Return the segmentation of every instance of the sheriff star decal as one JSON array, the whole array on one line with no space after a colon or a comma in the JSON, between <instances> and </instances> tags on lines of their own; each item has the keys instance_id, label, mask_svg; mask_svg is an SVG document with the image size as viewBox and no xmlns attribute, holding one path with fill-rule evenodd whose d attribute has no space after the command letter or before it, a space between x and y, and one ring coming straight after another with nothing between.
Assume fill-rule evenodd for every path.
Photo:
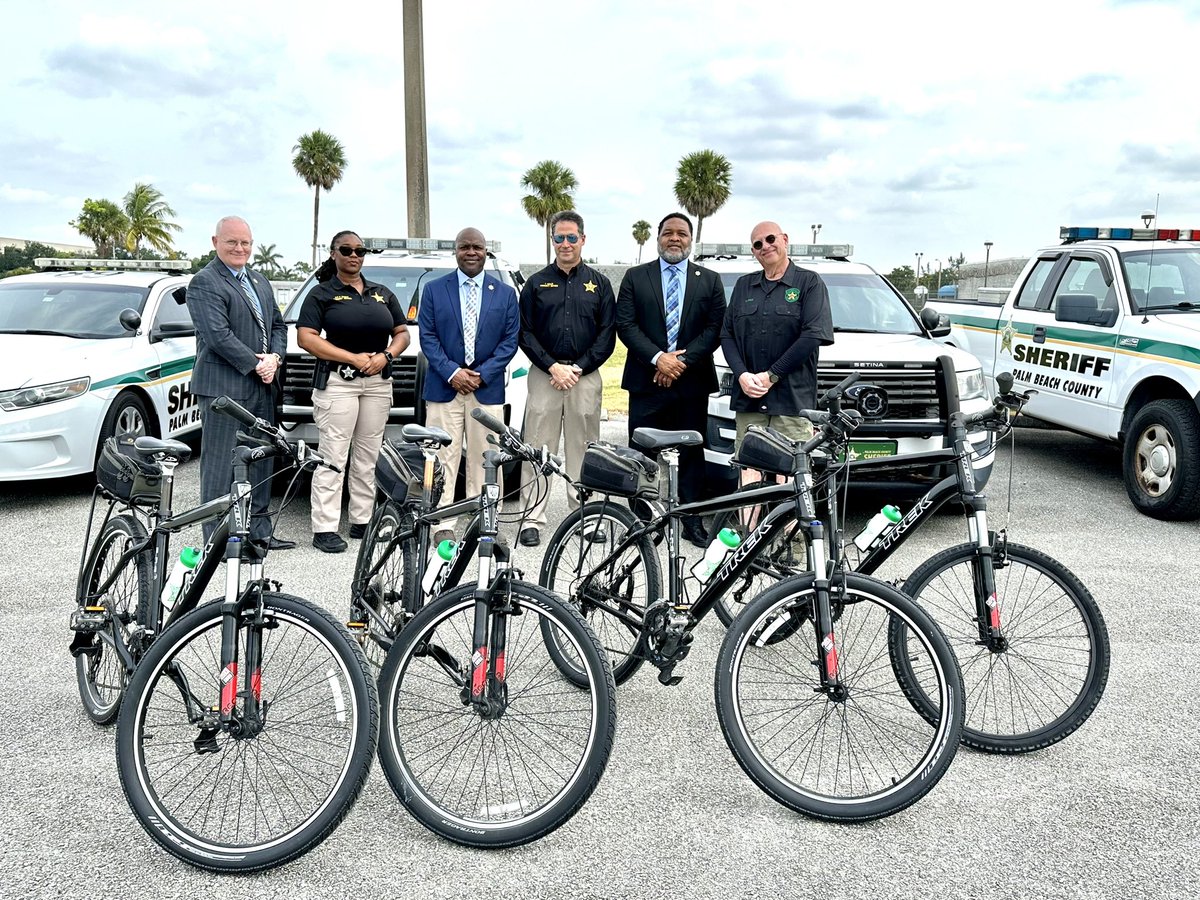
<instances>
[{"instance_id":1,"label":"sheriff star decal","mask_svg":"<svg viewBox=\"0 0 1200 900\"><path fill-rule=\"evenodd\" d=\"M1001 341L1001 352L1007 352L1012 356L1012 341L1017 332L1013 325L1011 315L1010 319L1000 331Z\"/></svg>"},{"instance_id":2,"label":"sheriff star decal","mask_svg":"<svg viewBox=\"0 0 1200 900\"><path fill-rule=\"evenodd\" d=\"M800 294L798 288L788 288L785 292L785 300L789 303L794 303L798 302Z\"/></svg>"},{"instance_id":3,"label":"sheriff star decal","mask_svg":"<svg viewBox=\"0 0 1200 900\"><path fill-rule=\"evenodd\" d=\"M584 284L585 291L589 293L594 293L597 291L598 285L590 280Z\"/></svg>"},{"instance_id":4,"label":"sheriff star decal","mask_svg":"<svg viewBox=\"0 0 1200 900\"><path fill-rule=\"evenodd\" d=\"M378 292L376 292L370 296L378 303L386 303L385 298Z\"/></svg>"}]
</instances>

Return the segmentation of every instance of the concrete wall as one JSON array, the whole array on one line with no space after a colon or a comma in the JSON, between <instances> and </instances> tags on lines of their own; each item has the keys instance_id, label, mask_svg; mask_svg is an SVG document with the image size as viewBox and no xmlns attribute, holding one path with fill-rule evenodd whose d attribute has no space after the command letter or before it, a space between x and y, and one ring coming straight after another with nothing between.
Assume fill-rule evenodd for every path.
<instances>
[{"instance_id":1,"label":"concrete wall","mask_svg":"<svg viewBox=\"0 0 1200 900\"><path fill-rule=\"evenodd\" d=\"M23 239L0 237L0 248L10 246L18 250L23 250L31 242L41 243L60 252L84 254L92 254L95 249L94 245L79 245L59 243L44 241L31 241Z\"/></svg>"}]
</instances>

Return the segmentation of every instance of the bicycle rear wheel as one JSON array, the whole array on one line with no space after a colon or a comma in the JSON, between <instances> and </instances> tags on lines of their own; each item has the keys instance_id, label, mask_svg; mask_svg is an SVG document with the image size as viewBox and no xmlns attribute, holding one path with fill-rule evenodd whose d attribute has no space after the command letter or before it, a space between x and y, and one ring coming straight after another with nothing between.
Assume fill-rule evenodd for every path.
<instances>
[{"instance_id":1,"label":"bicycle rear wheel","mask_svg":"<svg viewBox=\"0 0 1200 900\"><path fill-rule=\"evenodd\" d=\"M965 544L943 550L916 568L903 587L939 624L956 654L964 682L966 713L962 742L976 749L1001 753L1031 752L1051 745L1080 728L1097 706L1105 689L1110 663L1110 649L1106 625L1094 598L1077 577L1058 561L1032 548L1010 543L995 568L996 593L1005 647L996 652L979 645L974 578L975 545ZM907 635L901 622L893 628L894 660L902 684L910 688L911 700L926 715L934 706L908 670Z\"/></svg>"},{"instance_id":2,"label":"bicycle rear wheel","mask_svg":"<svg viewBox=\"0 0 1200 900\"><path fill-rule=\"evenodd\" d=\"M275 867L301 856L328 836L348 812L366 779L376 742L378 716L375 690L356 644L332 615L293 596L264 593L260 623L244 618L238 629L239 661L245 661L248 641L260 641L262 650L258 673L237 673L238 692L234 700L234 726L221 726L215 705L221 695L221 604L203 605L168 628L153 645L136 670L118 723L116 749L120 781L135 816L154 840L173 855L204 870L247 872ZM258 724L247 714L246 675L263 711Z\"/></svg>"},{"instance_id":3,"label":"bicycle rear wheel","mask_svg":"<svg viewBox=\"0 0 1200 900\"><path fill-rule=\"evenodd\" d=\"M576 610L536 586L513 581L502 613L506 634L504 664L506 703L501 714L484 718L469 701L475 603L473 587L458 588L426 606L398 636L379 680L384 733L378 750L384 771L397 797L422 824L448 840L474 847L497 848L529 843L561 826L581 807L597 785L611 752L616 726L615 683L601 646ZM546 627L558 632L556 642L587 680L583 690L567 679L551 659L541 632Z\"/></svg>"},{"instance_id":4,"label":"bicycle rear wheel","mask_svg":"<svg viewBox=\"0 0 1200 900\"><path fill-rule=\"evenodd\" d=\"M611 662L616 683L621 684L634 674L644 661L636 654L645 608L661 596L661 566L654 544L648 536L639 539L600 569L601 564L632 529L642 524L627 507L611 502L596 501L586 504L566 517L554 533L544 556L539 578L540 584L578 608L603 645ZM580 682L582 675L573 665L569 653L560 649L555 642L556 630L551 629L544 632L551 656L564 674Z\"/></svg>"},{"instance_id":5,"label":"bicycle rear wheel","mask_svg":"<svg viewBox=\"0 0 1200 900\"><path fill-rule=\"evenodd\" d=\"M150 562L147 554L138 554L127 561L108 590L101 596L92 596L114 572L123 554L146 539L147 533L141 522L132 515L117 515L108 522L98 536L80 574L77 597L79 607L104 607L113 624L104 635L93 633L89 643L75 654L75 666L79 693L85 712L98 725L108 725L118 717L128 678L125 665L111 644L111 639L126 640L129 628L149 621L151 607L150 588Z\"/></svg>"},{"instance_id":6,"label":"bicycle rear wheel","mask_svg":"<svg viewBox=\"0 0 1200 900\"><path fill-rule=\"evenodd\" d=\"M951 650L935 624L912 600L889 585L855 574L831 588L834 638L843 693L835 696L821 687L817 662L825 652L812 622L815 576L808 574L784 579L755 599L728 629L719 654L715 686L718 717L728 745L742 768L758 786L784 806L818 819L864 821L893 814L922 798L946 771L956 751L963 718L961 683ZM888 622L897 617L909 628L913 670L929 695L940 702L932 722L914 710L897 683L888 659Z\"/></svg>"},{"instance_id":7,"label":"bicycle rear wheel","mask_svg":"<svg viewBox=\"0 0 1200 900\"><path fill-rule=\"evenodd\" d=\"M352 585L353 598L350 614L352 622L363 622L363 628L357 629L364 655L373 675L377 677L394 637L419 606L418 586L415 575L417 564L414 540L397 541L398 536L413 531L413 512L387 500L375 509L359 549ZM369 615L364 607L369 607L379 618Z\"/></svg>"}]
</instances>

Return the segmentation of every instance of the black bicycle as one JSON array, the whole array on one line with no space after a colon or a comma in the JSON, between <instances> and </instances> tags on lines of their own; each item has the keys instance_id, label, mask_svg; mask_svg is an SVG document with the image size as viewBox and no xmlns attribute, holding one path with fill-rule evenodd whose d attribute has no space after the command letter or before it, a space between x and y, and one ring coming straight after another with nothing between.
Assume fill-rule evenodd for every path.
<instances>
[{"instance_id":1,"label":"black bicycle","mask_svg":"<svg viewBox=\"0 0 1200 900\"><path fill-rule=\"evenodd\" d=\"M725 738L742 768L770 796L792 809L824 820L861 821L890 815L917 801L937 783L955 755L963 720L961 682L951 649L935 623L909 598L891 585L853 573L828 571L824 551L825 529L815 514L809 453L841 445L862 417L855 411L833 414L810 411L822 432L792 453L792 477L785 498L772 507L723 561L686 578L680 538L681 516L717 514L760 502L762 494L750 491L695 503L677 504L679 446L700 444L698 433L637 429L638 444L656 450L666 469L665 491L653 462L628 448L591 447L583 463L582 487L606 495L568 516L551 538L542 567L540 583L571 599L587 616L608 619L608 632L625 638L605 645L619 682L628 678L646 660L658 668L661 684L678 684L675 667L687 657L698 624L742 577L759 553L795 522L815 553L812 572L787 578L758 598L728 630L721 648L715 683L718 718ZM936 705L935 715L914 709L890 664L889 632L892 621L906 627L909 670ZM668 564L667 596L641 607L639 584L658 584L657 545L666 537ZM609 495L665 501L665 509L645 524ZM563 672L573 675L570 657L554 652L555 636L547 633L546 642Z\"/></svg>"},{"instance_id":2,"label":"black bicycle","mask_svg":"<svg viewBox=\"0 0 1200 900\"><path fill-rule=\"evenodd\" d=\"M142 436L120 448L106 444L99 477L110 497L124 501L124 510L115 516L111 505L79 578L79 607L71 617L81 694L92 719L109 722L119 709L116 754L122 787L136 817L155 841L175 856L206 870L243 872L271 868L297 858L326 838L347 814L367 777L377 738L377 698L358 647L335 617L305 600L278 592L281 585L263 578L264 547L249 539L250 464L279 455L306 469L322 464L320 458L286 442L278 430L226 398L217 398L211 410L234 417L247 428L233 454L232 493L176 515L171 510L174 470L191 455L188 445ZM219 521L190 580L185 582L169 612L158 601L170 554L170 535L190 525ZM222 561L225 565L224 599L203 605L202 596Z\"/></svg>"},{"instance_id":3,"label":"black bicycle","mask_svg":"<svg viewBox=\"0 0 1200 900\"><path fill-rule=\"evenodd\" d=\"M379 754L384 772L397 797L422 824L449 840L475 847L504 847L528 843L559 827L574 815L597 786L612 748L616 723L615 684L601 645L576 610L544 589L523 581L509 562L508 548L498 542L499 466L524 458L550 471L562 464L511 437L485 453L483 494L436 510L438 483L437 449L450 441L446 432L408 424L402 433L411 446L390 449L409 458L400 472L403 489L385 473L386 500L377 508L360 553L351 616L372 657L387 649L378 684L383 718ZM467 536L435 579L424 580L431 527L467 514L474 517ZM564 678L545 648L544 634L552 634L554 650L570 659L573 679ZM472 555L479 566L474 586L449 588L461 578ZM415 451L421 456L419 491Z\"/></svg>"},{"instance_id":4,"label":"black bicycle","mask_svg":"<svg viewBox=\"0 0 1200 900\"><path fill-rule=\"evenodd\" d=\"M976 487L968 431L984 428L1003 438L1030 395L1013 392L1011 375L998 376L999 393L991 409L971 415L956 411L949 416L950 447L937 451L841 464L826 458L824 493L831 565L849 567L868 576L878 570L906 540L946 504L955 503L964 511L968 541L936 552L897 584L932 616L952 643L964 681L966 713L962 742L976 749L1002 753L1030 752L1049 746L1077 730L1093 712L1104 693L1110 664L1109 638L1104 619L1091 593L1068 568L1044 552L1008 540L1007 529L990 530L987 499ZM862 552L842 538L839 495L857 475L929 464L947 465L952 472L932 487L896 524L873 540ZM759 557L717 607L723 622L731 622L740 607L777 580L807 566L807 550L786 533ZM930 715L937 705L907 676L905 629L897 623L891 630L892 656L899 677L917 708ZM761 505L720 515L712 527L747 531L747 525L788 494L785 487L758 488ZM791 443L769 434L760 446L771 447L754 458L753 467L778 475L790 465ZM943 388L954 398L952 369Z\"/></svg>"}]
</instances>

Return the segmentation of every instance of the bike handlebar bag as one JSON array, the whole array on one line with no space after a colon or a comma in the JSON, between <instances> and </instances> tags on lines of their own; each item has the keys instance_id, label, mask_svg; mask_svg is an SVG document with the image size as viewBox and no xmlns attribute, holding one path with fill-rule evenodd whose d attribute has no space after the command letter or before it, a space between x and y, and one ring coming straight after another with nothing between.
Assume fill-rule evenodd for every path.
<instances>
[{"instance_id":1,"label":"bike handlebar bag","mask_svg":"<svg viewBox=\"0 0 1200 900\"><path fill-rule=\"evenodd\" d=\"M791 441L771 429L756 425L749 425L734 459L736 465L778 475L788 476L793 474L795 453Z\"/></svg>"},{"instance_id":2,"label":"bike handlebar bag","mask_svg":"<svg viewBox=\"0 0 1200 900\"><path fill-rule=\"evenodd\" d=\"M376 489L398 504L404 503L410 494L415 498L419 497L423 489L425 457L420 444L384 440L376 465ZM433 507L439 504L444 486L444 472L440 460L434 459Z\"/></svg>"}]
</instances>

